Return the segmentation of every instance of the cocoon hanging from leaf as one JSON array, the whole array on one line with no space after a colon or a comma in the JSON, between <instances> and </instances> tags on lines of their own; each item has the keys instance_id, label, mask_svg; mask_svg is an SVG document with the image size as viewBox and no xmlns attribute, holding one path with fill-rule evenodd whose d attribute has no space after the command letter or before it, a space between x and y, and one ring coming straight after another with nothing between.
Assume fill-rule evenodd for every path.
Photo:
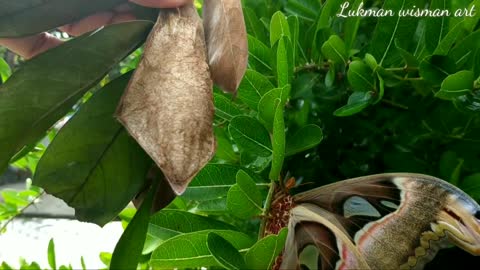
<instances>
[{"instance_id":1,"label":"cocoon hanging from leaf","mask_svg":"<svg viewBox=\"0 0 480 270\"><path fill-rule=\"evenodd\" d=\"M215 141L213 131L214 106L213 104L212 83L208 66L202 21L192 3L176 9L165 9L161 10L157 21L146 43L143 57L129 84L117 110L117 116L119 120L161 169L173 190L177 195L183 193L194 176L213 156L215 149Z\"/></svg>"},{"instance_id":2,"label":"cocoon hanging from leaf","mask_svg":"<svg viewBox=\"0 0 480 270\"><path fill-rule=\"evenodd\" d=\"M241 0L205 0L203 7L203 17L205 32L205 37L207 45L210 70L214 83L227 92L236 92L246 70L248 58L248 46L246 28L241 4Z\"/></svg>"}]
</instances>

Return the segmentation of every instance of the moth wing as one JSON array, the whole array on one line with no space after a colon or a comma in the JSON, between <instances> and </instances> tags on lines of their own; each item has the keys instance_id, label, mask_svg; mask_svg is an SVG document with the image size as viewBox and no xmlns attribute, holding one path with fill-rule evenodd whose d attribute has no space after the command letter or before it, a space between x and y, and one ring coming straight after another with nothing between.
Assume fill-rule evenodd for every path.
<instances>
[{"instance_id":1,"label":"moth wing","mask_svg":"<svg viewBox=\"0 0 480 270\"><path fill-rule=\"evenodd\" d=\"M293 222L291 226L298 226L295 221L304 211L295 208L313 205L317 207L316 213L322 212L322 219L310 215L311 221L326 227L344 244L348 244L347 235L351 240L353 247L346 245L347 250L358 258L362 258L373 269L421 268L434 257L437 251L451 242L473 254L480 255L480 222L476 217L480 211L479 205L461 190L442 180L427 175L394 173L368 176L339 182L298 194L293 198L296 205L291 214ZM289 237L295 237L298 228L294 227ZM345 257L340 253L339 260L345 262ZM289 251L284 256L290 256ZM310 217L306 216L304 222Z\"/></svg>"}]
</instances>

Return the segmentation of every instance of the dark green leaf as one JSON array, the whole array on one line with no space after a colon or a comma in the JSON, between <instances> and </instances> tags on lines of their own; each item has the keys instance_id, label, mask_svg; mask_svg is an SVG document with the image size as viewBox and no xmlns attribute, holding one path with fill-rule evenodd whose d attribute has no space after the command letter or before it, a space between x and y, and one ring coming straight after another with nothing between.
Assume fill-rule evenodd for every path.
<instances>
[{"instance_id":1,"label":"dark green leaf","mask_svg":"<svg viewBox=\"0 0 480 270\"><path fill-rule=\"evenodd\" d=\"M54 270L58 267L56 267L56 262L55 247L53 239L50 239L48 246L48 262L50 267Z\"/></svg>"},{"instance_id":2,"label":"dark green leaf","mask_svg":"<svg viewBox=\"0 0 480 270\"><path fill-rule=\"evenodd\" d=\"M277 257L283 249L285 244L287 233L287 229L285 228L280 231L278 235L269 235L259 241L253 245L245 255L246 265L247 269L257 270L272 269L274 263Z\"/></svg>"},{"instance_id":3,"label":"dark green leaf","mask_svg":"<svg viewBox=\"0 0 480 270\"><path fill-rule=\"evenodd\" d=\"M60 131L48 148L39 163L34 178L34 184L43 188L49 193L62 199L76 209L75 216L81 220L92 222L103 225L113 219L143 187L145 175L151 164L150 159L132 138L125 132L121 126L113 117L116 107L130 76L126 75L112 82L99 91L86 103L80 109Z\"/></svg>"},{"instance_id":4,"label":"dark green leaf","mask_svg":"<svg viewBox=\"0 0 480 270\"><path fill-rule=\"evenodd\" d=\"M228 192L227 199L227 207L231 214L243 219L247 219L253 216L258 215L262 212L262 198L260 193L255 183L251 177L247 173L242 170L239 170L236 176L236 184L232 186Z\"/></svg>"},{"instance_id":5,"label":"dark green leaf","mask_svg":"<svg viewBox=\"0 0 480 270\"><path fill-rule=\"evenodd\" d=\"M440 42L436 48L433 54L438 55L447 55L451 48L464 31L463 30L463 21L457 23L445 36Z\"/></svg>"},{"instance_id":6,"label":"dark green leaf","mask_svg":"<svg viewBox=\"0 0 480 270\"><path fill-rule=\"evenodd\" d=\"M362 61L358 60L354 60L356 61L351 62L347 73L347 77L350 84L354 90L363 92L370 91L374 90L374 83L375 79L373 75L373 71Z\"/></svg>"},{"instance_id":7,"label":"dark green leaf","mask_svg":"<svg viewBox=\"0 0 480 270\"><path fill-rule=\"evenodd\" d=\"M242 256L234 246L230 242L226 240L221 236L213 232L210 232L207 237L207 246L210 252L219 265L228 269L245 269L245 262Z\"/></svg>"},{"instance_id":8,"label":"dark green leaf","mask_svg":"<svg viewBox=\"0 0 480 270\"><path fill-rule=\"evenodd\" d=\"M234 163L239 160L239 156L238 155L234 150L232 144L233 144L229 137L227 130L223 128L215 127L214 126L214 131L217 144L217 148L215 154L217 159L228 161L231 163Z\"/></svg>"},{"instance_id":9,"label":"dark green leaf","mask_svg":"<svg viewBox=\"0 0 480 270\"><path fill-rule=\"evenodd\" d=\"M259 156L266 157L270 156L272 152L272 149L269 135L267 130L263 126L263 125L253 118L245 116L238 116L233 118L228 127L229 132L231 136L239 148L244 151L255 153Z\"/></svg>"},{"instance_id":10,"label":"dark green leaf","mask_svg":"<svg viewBox=\"0 0 480 270\"><path fill-rule=\"evenodd\" d=\"M150 215L154 198L158 183L156 183L151 186L149 191L136 214L130 222L117 243L113 252L109 269L136 269L144 246L146 236L150 218ZM157 182L157 179L153 180Z\"/></svg>"},{"instance_id":11,"label":"dark green leaf","mask_svg":"<svg viewBox=\"0 0 480 270\"><path fill-rule=\"evenodd\" d=\"M246 104L252 109L257 110L259 102L262 96L269 91L274 88L273 84L262 74L253 70L247 70L245 75L239 87L238 94L239 99L243 101Z\"/></svg>"},{"instance_id":12,"label":"dark green leaf","mask_svg":"<svg viewBox=\"0 0 480 270\"><path fill-rule=\"evenodd\" d=\"M449 28L449 16L441 16L439 17L428 17L426 20L426 24L425 39L426 49L432 54L439 46L443 38L447 35ZM438 0L431 0L429 8L433 10L435 9L444 10L449 10L451 5L450 1Z\"/></svg>"},{"instance_id":13,"label":"dark green leaf","mask_svg":"<svg viewBox=\"0 0 480 270\"><path fill-rule=\"evenodd\" d=\"M289 16L287 19L291 33L292 54L292 66L296 65L297 58L298 54L299 38L300 31L299 26L299 21L297 16Z\"/></svg>"},{"instance_id":14,"label":"dark green leaf","mask_svg":"<svg viewBox=\"0 0 480 270\"><path fill-rule=\"evenodd\" d=\"M155 268L192 268L212 266L218 266L218 264L208 249L207 244L207 238L209 233L214 232L232 244L234 248L241 251L250 247L254 242L246 235L240 232L223 230L207 230L197 232L182 234L169 239L161 244L153 253L151 257L150 264Z\"/></svg>"},{"instance_id":15,"label":"dark green leaf","mask_svg":"<svg viewBox=\"0 0 480 270\"><path fill-rule=\"evenodd\" d=\"M458 68L469 69L479 64L477 61L479 57L475 57L479 54L480 49L478 45L480 42L480 29L471 34L465 38L457 42L456 44L451 50L448 55L451 59L455 59L455 63Z\"/></svg>"},{"instance_id":16,"label":"dark green leaf","mask_svg":"<svg viewBox=\"0 0 480 270\"><path fill-rule=\"evenodd\" d=\"M426 58L420 63L419 70L421 76L427 81L434 84L439 84L449 75L454 73L456 69L455 62L450 58L446 56L434 55Z\"/></svg>"},{"instance_id":17,"label":"dark green leaf","mask_svg":"<svg viewBox=\"0 0 480 270\"><path fill-rule=\"evenodd\" d=\"M359 16L353 16L355 17L350 17L346 18L344 25L344 36L345 44L347 51L353 48L354 47L360 22L362 18ZM348 1L351 5L352 10L357 10L361 3L363 3L363 0L350 0Z\"/></svg>"},{"instance_id":18,"label":"dark green leaf","mask_svg":"<svg viewBox=\"0 0 480 270\"><path fill-rule=\"evenodd\" d=\"M435 97L443 99L448 100L464 95L472 91L474 79L474 75L472 71L463 70L465 71L460 71L445 78L441 85L440 91L435 94Z\"/></svg>"},{"instance_id":19,"label":"dark green leaf","mask_svg":"<svg viewBox=\"0 0 480 270\"><path fill-rule=\"evenodd\" d=\"M461 183L460 187L473 198L476 200L480 200L480 173L475 173L464 178L462 182Z\"/></svg>"},{"instance_id":20,"label":"dark green leaf","mask_svg":"<svg viewBox=\"0 0 480 270\"><path fill-rule=\"evenodd\" d=\"M0 6L2 7L0 11L0 37L12 37L25 36L49 30L59 26L62 26L88 16L88 15L99 12L109 10L118 5L128 0L107 0L97 1L87 4L82 0L51 0L47 1L29 0L16 1L6 0L0 0Z\"/></svg>"},{"instance_id":21,"label":"dark green leaf","mask_svg":"<svg viewBox=\"0 0 480 270\"><path fill-rule=\"evenodd\" d=\"M371 92L354 92L349 98L348 104L336 110L334 113L335 116L349 116L357 113L361 111L370 105L372 101L372 97Z\"/></svg>"},{"instance_id":22,"label":"dark green leaf","mask_svg":"<svg viewBox=\"0 0 480 270\"><path fill-rule=\"evenodd\" d=\"M150 253L155 249L163 242L172 237L180 234L211 229L229 230L234 229L233 226L223 222L212 219L208 217L198 215L184 211L178 210L164 209L152 216L151 216L148 228L148 231L143 252L145 254Z\"/></svg>"},{"instance_id":23,"label":"dark green leaf","mask_svg":"<svg viewBox=\"0 0 480 270\"><path fill-rule=\"evenodd\" d=\"M370 43L370 53L379 61L379 65L386 67L391 64L392 54L394 50L394 41L397 39L400 43L399 45L403 48L410 47L405 43L410 42L411 38L415 34L416 26L418 22L418 18L406 16L402 17L398 15L400 10L410 8L416 4L416 0L385 0L382 8L385 10L391 10L395 13L394 16L387 16L379 18L373 34L373 37Z\"/></svg>"},{"instance_id":24,"label":"dark green leaf","mask_svg":"<svg viewBox=\"0 0 480 270\"><path fill-rule=\"evenodd\" d=\"M265 28L260 21L255 13L251 8L247 7L245 7L243 11L244 11L245 22L247 31L248 34L254 37L263 43L265 43L269 42L265 32ZM249 46L250 48L250 43Z\"/></svg>"},{"instance_id":25,"label":"dark green leaf","mask_svg":"<svg viewBox=\"0 0 480 270\"><path fill-rule=\"evenodd\" d=\"M305 126L300 129L291 137L287 139L286 151L286 155L289 156L296 154L314 147L322 141L323 137L323 133L321 128L316 125L311 124Z\"/></svg>"},{"instance_id":26,"label":"dark green leaf","mask_svg":"<svg viewBox=\"0 0 480 270\"><path fill-rule=\"evenodd\" d=\"M319 11L321 10L321 6L319 1L315 0L288 0L290 1L286 1L286 3L285 10L290 13L295 15L302 19L310 22L314 22L318 16Z\"/></svg>"},{"instance_id":27,"label":"dark green leaf","mask_svg":"<svg viewBox=\"0 0 480 270\"><path fill-rule=\"evenodd\" d=\"M272 145L273 152L272 155L272 164L269 176L270 179L274 181L280 181L280 176L285 156L285 130L284 109L284 105L278 102L276 107L273 124Z\"/></svg>"},{"instance_id":28,"label":"dark green leaf","mask_svg":"<svg viewBox=\"0 0 480 270\"><path fill-rule=\"evenodd\" d=\"M402 48L400 46L398 43L398 40L396 40L395 43L396 48L404 60L407 67L412 68L416 68L419 66L419 62L417 58L413 54Z\"/></svg>"},{"instance_id":29,"label":"dark green leaf","mask_svg":"<svg viewBox=\"0 0 480 270\"><path fill-rule=\"evenodd\" d=\"M365 63L369 66L371 70L375 71L377 69L378 65L377 61L376 60L373 56L373 55L367 53L366 55L365 53L365 57L364 59Z\"/></svg>"},{"instance_id":30,"label":"dark green leaf","mask_svg":"<svg viewBox=\"0 0 480 270\"><path fill-rule=\"evenodd\" d=\"M279 39L283 37L288 37L286 38L291 39L291 35L289 27L288 22L285 16L281 11L277 11L272 17L270 23L270 44L272 48L275 45Z\"/></svg>"},{"instance_id":31,"label":"dark green leaf","mask_svg":"<svg viewBox=\"0 0 480 270\"><path fill-rule=\"evenodd\" d=\"M66 114L84 93L98 82L115 65L143 41L152 25L150 22L137 21L127 23L111 25L93 33L89 33L48 51L29 61L13 74L6 83L0 86L0 150L0 171L2 171L12 156L23 148L39 140L56 121Z\"/></svg>"},{"instance_id":32,"label":"dark green leaf","mask_svg":"<svg viewBox=\"0 0 480 270\"><path fill-rule=\"evenodd\" d=\"M241 114L241 112L236 106L233 102L233 101L222 95L218 94L214 94L215 114L218 117L224 120L229 121L234 117Z\"/></svg>"},{"instance_id":33,"label":"dark green leaf","mask_svg":"<svg viewBox=\"0 0 480 270\"><path fill-rule=\"evenodd\" d=\"M319 19L317 23L317 29L327 28L330 27L330 22L331 24L330 18L334 16L340 8L341 5L344 0L331 0L324 2L324 4L321 11Z\"/></svg>"},{"instance_id":34,"label":"dark green leaf","mask_svg":"<svg viewBox=\"0 0 480 270\"><path fill-rule=\"evenodd\" d=\"M248 35L248 40L249 60L248 58L250 68L252 68L259 72L272 72L273 53L271 48L267 46L259 40L252 36Z\"/></svg>"},{"instance_id":35,"label":"dark green leaf","mask_svg":"<svg viewBox=\"0 0 480 270\"><path fill-rule=\"evenodd\" d=\"M462 111L469 113L479 113L480 111L480 91L476 91L466 95L458 97L454 100L454 104L456 108Z\"/></svg>"}]
</instances>

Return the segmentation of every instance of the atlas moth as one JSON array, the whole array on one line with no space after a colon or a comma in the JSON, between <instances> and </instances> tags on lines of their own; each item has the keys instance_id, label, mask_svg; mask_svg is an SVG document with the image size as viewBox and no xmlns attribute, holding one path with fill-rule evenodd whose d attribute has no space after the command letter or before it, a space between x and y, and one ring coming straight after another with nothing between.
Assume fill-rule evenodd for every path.
<instances>
[{"instance_id":1,"label":"atlas moth","mask_svg":"<svg viewBox=\"0 0 480 270\"><path fill-rule=\"evenodd\" d=\"M403 173L390 173L362 177L341 181L291 196L283 196L281 203L273 206L290 205L288 219L288 233L283 254L277 261L276 267L283 269L422 269L436 254L438 250L453 244L474 255L480 255L480 206L472 198L456 187L440 179L427 175ZM271 228L279 225L270 222Z\"/></svg>"}]
</instances>

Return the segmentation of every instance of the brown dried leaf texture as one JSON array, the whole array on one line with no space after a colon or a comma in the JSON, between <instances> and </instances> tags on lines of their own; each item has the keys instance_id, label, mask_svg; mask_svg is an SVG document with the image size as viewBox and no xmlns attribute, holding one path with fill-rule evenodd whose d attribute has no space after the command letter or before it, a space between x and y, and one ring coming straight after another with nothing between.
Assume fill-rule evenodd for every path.
<instances>
[{"instance_id":1,"label":"brown dried leaf texture","mask_svg":"<svg viewBox=\"0 0 480 270\"><path fill-rule=\"evenodd\" d=\"M143 57L129 84L117 110L117 116L119 120L162 170L174 192L179 195L184 192L191 180L196 174L211 158L215 151L215 141L212 127L214 114L212 83L207 62L203 28L202 23L194 6L192 4L176 9L161 9L157 22L146 43Z\"/></svg>"},{"instance_id":2,"label":"brown dried leaf texture","mask_svg":"<svg viewBox=\"0 0 480 270\"><path fill-rule=\"evenodd\" d=\"M236 92L246 70L248 58L248 46L246 28L241 4L241 0L205 0L203 8L203 16L205 31L205 35L208 51L210 69L214 83L226 91L231 92Z\"/></svg>"}]
</instances>

